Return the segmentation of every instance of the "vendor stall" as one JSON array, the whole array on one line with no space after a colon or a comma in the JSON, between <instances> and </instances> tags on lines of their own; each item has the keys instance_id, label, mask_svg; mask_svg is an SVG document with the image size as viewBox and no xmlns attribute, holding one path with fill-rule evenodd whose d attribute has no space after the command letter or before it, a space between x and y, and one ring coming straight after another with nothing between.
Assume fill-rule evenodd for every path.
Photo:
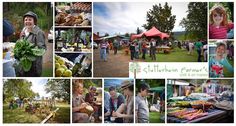
<instances>
[{"instance_id":1,"label":"vendor stall","mask_svg":"<svg viewBox=\"0 0 236 126\"><path fill-rule=\"evenodd\" d=\"M56 37L55 42L55 51L58 52L76 52L91 53L92 47L92 41L91 43L92 33L91 34L92 29L91 25L92 19L92 13L91 9L92 7L92 3L90 2L67 2L69 3L61 2L57 2L56 5L55 32Z\"/></svg>"},{"instance_id":2,"label":"vendor stall","mask_svg":"<svg viewBox=\"0 0 236 126\"><path fill-rule=\"evenodd\" d=\"M232 123L234 118L234 110L233 89L229 87L233 86L232 85L231 81L226 80L225 84L221 84L220 81L216 80L206 80L204 84L202 86L202 92L199 92L193 93L195 90L189 95L185 95L181 92L177 95L173 95L174 93L172 95L168 94L167 109L167 122L172 123ZM167 80L169 81L168 86L168 90L174 92L177 90L175 86L176 85L183 86L187 86L188 81L172 80ZM174 85L173 89L173 86L170 85Z\"/></svg>"},{"instance_id":3,"label":"vendor stall","mask_svg":"<svg viewBox=\"0 0 236 126\"><path fill-rule=\"evenodd\" d=\"M78 27L74 28L68 27L57 27L55 28L56 34L55 47L55 51L58 52L78 52L91 53L92 48L91 37L91 27L84 27L82 28Z\"/></svg>"}]
</instances>

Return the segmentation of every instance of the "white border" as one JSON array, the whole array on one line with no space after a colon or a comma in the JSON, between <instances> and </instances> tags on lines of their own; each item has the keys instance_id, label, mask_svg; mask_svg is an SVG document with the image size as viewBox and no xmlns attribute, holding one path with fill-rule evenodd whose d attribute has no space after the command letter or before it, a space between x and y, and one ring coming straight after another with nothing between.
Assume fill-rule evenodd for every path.
<instances>
[{"instance_id":1,"label":"white border","mask_svg":"<svg viewBox=\"0 0 236 126\"><path fill-rule=\"evenodd\" d=\"M131 1L123 0L114 0L111 2L167 2L165 1L170 2L234 2L233 0L177 0L173 1L169 0L158 0L160 1L152 0L135 0ZM3 19L2 11L3 11L3 2L62 2L74 2L77 0L4 0L0 2L0 9L1 7L0 14L0 19ZM188 125L195 126L193 125L198 126L199 124L198 123L190 124L181 124L173 123L169 124L165 123L167 124L142 124L148 126L148 125L155 126L161 126L165 125L170 126L190 126ZM0 68L0 70L2 70L0 73L1 81L4 79L14 79L16 78L10 77L4 77L3 79L3 71L2 69L3 65L1 63ZM83 2L92 2L93 5L93 2L109 2L112 0L83 0ZM214 126L222 126L222 124L216 123L212 124L207 123L203 124L202 123L199 125L207 126L211 125ZM4 110L0 109L0 124L2 124L3 118L2 113L3 115L3 111ZM35 125L41 125L39 124L3 124L6 125L28 125L26 126ZM103 85L104 83L104 78L99 77L95 78L93 78L93 74L92 74L92 78L83 78L86 79L102 79ZM33 78L42 79L48 78L53 79L58 79L60 78L46 77L35 77ZM3 84L0 84L0 96L2 99ZM78 124L72 124L72 121L71 124L46 124L49 125L56 125L54 126L61 125L76 125ZM84 126L91 126L95 124L80 124L78 125ZM104 124L107 125L127 125L125 124ZM223 124L225 126L233 126L232 122L231 124ZM71 83L71 93L72 93L72 77L71 79L70 77ZM0 51L0 57L2 60L2 51ZM235 16L235 2L234 4L234 18ZM235 112L234 113L234 122L236 121ZM53 48L54 50L55 38L55 34L54 36L54 41ZM167 87L167 78L165 78L165 81ZM2 106L2 100L0 100L0 106ZM0 44L0 48L2 48L2 41ZM115 79L111 77L107 78L105 79ZM130 125L139 125L141 126L141 124L132 124ZM2 35L0 35L0 40L2 40ZM16 79L25 79L20 77L19 77ZM74 79L84 79L82 78L73 78ZM1 26L0 28L1 32L3 30ZM93 73L93 65L95 64L92 64L92 71ZM234 33L234 38L236 34L236 33ZM135 78L134 80L135 84L136 84ZM93 33L93 28L92 30L92 35ZM93 56L93 51L92 53L92 58ZM234 80L234 84L236 81L236 80ZM234 109L236 108L234 104ZM1 25L2 27L2 23L1 21ZM234 72L234 76L236 75ZM224 79L228 79L230 78L226 78ZM167 91L166 89L166 93L167 95ZM234 89L234 93L236 92ZM235 48L234 52L236 50ZM67 78L66 78L64 79L69 79ZM121 78L120 78L118 79L123 79ZM165 119L167 119L166 116ZM98 125L103 125L101 124L100 124ZM54 9L53 12L54 14ZM55 27L54 30L55 32ZM53 63L54 65L54 60ZM235 62L234 65L235 67ZM54 76L54 71L53 74ZM71 96L72 99L72 94Z\"/></svg>"}]
</instances>

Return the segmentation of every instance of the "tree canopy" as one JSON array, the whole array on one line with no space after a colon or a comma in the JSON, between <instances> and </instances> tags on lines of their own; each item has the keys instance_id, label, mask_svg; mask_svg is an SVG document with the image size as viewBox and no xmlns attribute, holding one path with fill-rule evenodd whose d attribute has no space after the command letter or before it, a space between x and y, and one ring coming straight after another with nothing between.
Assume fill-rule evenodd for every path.
<instances>
[{"instance_id":1,"label":"tree canopy","mask_svg":"<svg viewBox=\"0 0 236 126\"><path fill-rule=\"evenodd\" d=\"M207 39L207 6L207 2L190 2L188 5L188 11L187 17L182 19L180 23L180 25L186 29L186 36L188 36L188 38L195 39Z\"/></svg>"},{"instance_id":2,"label":"tree canopy","mask_svg":"<svg viewBox=\"0 0 236 126\"><path fill-rule=\"evenodd\" d=\"M147 14L147 23L143 25L144 28L148 30L152 28L154 26L162 32L164 32L170 34L171 34L172 30L173 30L176 19L176 15L172 15L171 11L172 9L172 7L168 5L167 1L163 7L162 6L161 4L157 5L153 5L153 8L148 11Z\"/></svg>"},{"instance_id":3,"label":"tree canopy","mask_svg":"<svg viewBox=\"0 0 236 126\"><path fill-rule=\"evenodd\" d=\"M32 91L31 86L32 88L32 82L29 81L24 79L7 79L9 80L4 80L3 85L4 83L3 88L3 101L8 101L12 100L16 97L21 98L19 99L29 98L33 98L37 96L39 96L39 94Z\"/></svg>"},{"instance_id":4,"label":"tree canopy","mask_svg":"<svg viewBox=\"0 0 236 126\"><path fill-rule=\"evenodd\" d=\"M70 103L70 80L68 79L49 79L46 85L45 86L45 90L47 93L51 93L52 97L60 99L62 99L67 102Z\"/></svg>"},{"instance_id":5,"label":"tree canopy","mask_svg":"<svg viewBox=\"0 0 236 126\"><path fill-rule=\"evenodd\" d=\"M83 84L84 82L85 93L87 93L89 88L89 87L93 86L98 87L102 87L102 80L98 79L88 79L84 80ZM87 90L86 91L86 89L87 89Z\"/></svg>"},{"instance_id":6,"label":"tree canopy","mask_svg":"<svg viewBox=\"0 0 236 126\"><path fill-rule=\"evenodd\" d=\"M165 80L163 79L137 79L136 82L136 91L139 91L137 89L139 88L142 83L146 83L149 84L150 88L159 87L164 87L165 85Z\"/></svg>"},{"instance_id":7,"label":"tree canopy","mask_svg":"<svg viewBox=\"0 0 236 126\"><path fill-rule=\"evenodd\" d=\"M137 27L136 34L139 34L143 32L140 28L139 30L139 27Z\"/></svg>"}]
</instances>

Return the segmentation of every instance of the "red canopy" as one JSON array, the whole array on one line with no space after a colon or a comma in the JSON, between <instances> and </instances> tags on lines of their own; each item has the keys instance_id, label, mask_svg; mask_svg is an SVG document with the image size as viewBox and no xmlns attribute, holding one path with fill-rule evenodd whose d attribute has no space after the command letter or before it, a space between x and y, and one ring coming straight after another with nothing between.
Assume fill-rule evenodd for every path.
<instances>
[{"instance_id":1,"label":"red canopy","mask_svg":"<svg viewBox=\"0 0 236 126\"><path fill-rule=\"evenodd\" d=\"M161 39L165 38L169 38L169 35L166 33L161 33L161 37L160 35Z\"/></svg>"},{"instance_id":2,"label":"red canopy","mask_svg":"<svg viewBox=\"0 0 236 126\"><path fill-rule=\"evenodd\" d=\"M156 27L152 27L151 29L143 33L136 35L131 35L131 41L132 41L137 38L141 38L144 34L146 37L154 37L158 36L162 38L161 39L165 38L169 38L169 35L166 33L160 32Z\"/></svg>"},{"instance_id":3,"label":"red canopy","mask_svg":"<svg viewBox=\"0 0 236 126\"><path fill-rule=\"evenodd\" d=\"M163 33L161 32L157 29L154 27L152 27L152 28L144 33L146 37L147 36L148 37L159 36Z\"/></svg>"},{"instance_id":4,"label":"red canopy","mask_svg":"<svg viewBox=\"0 0 236 126\"><path fill-rule=\"evenodd\" d=\"M137 38L141 38L142 37L144 33L140 33L142 34L135 35L131 35L131 41L132 41Z\"/></svg>"}]
</instances>

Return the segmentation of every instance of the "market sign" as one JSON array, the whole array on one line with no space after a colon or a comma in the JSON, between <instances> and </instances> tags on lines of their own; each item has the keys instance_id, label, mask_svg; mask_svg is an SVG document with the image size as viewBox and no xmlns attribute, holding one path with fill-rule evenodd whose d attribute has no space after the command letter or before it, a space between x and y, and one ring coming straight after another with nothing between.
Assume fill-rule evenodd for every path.
<instances>
[{"instance_id":1,"label":"market sign","mask_svg":"<svg viewBox=\"0 0 236 126\"><path fill-rule=\"evenodd\" d=\"M206 63L166 63L164 62L160 63L154 62L150 63L144 62L130 62L129 65L129 77L132 78L175 78L192 79L196 78L200 79L204 79L208 78L208 64Z\"/></svg>"}]
</instances>

